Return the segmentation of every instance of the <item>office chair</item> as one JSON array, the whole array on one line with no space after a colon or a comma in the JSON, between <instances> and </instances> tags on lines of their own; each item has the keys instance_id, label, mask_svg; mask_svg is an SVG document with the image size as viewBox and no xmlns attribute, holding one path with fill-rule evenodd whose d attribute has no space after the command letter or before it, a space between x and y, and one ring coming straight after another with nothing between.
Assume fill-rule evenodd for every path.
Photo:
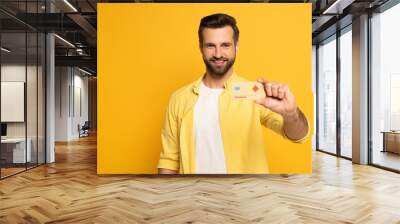
<instances>
[{"instance_id":1,"label":"office chair","mask_svg":"<svg viewBox=\"0 0 400 224\"><path fill-rule=\"evenodd\" d=\"M81 137L85 137L89 136L89 130L90 128L89 121L85 121L84 125L81 128L79 124L78 125L79 134L79 138Z\"/></svg>"}]
</instances>

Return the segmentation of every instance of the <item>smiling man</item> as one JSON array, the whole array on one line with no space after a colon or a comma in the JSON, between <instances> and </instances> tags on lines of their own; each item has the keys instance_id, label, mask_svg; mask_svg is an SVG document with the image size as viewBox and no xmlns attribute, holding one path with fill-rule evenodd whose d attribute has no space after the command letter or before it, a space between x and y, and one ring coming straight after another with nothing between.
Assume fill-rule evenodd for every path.
<instances>
[{"instance_id":1,"label":"smiling man","mask_svg":"<svg viewBox=\"0 0 400 224\"><path fill-rule=\"evenodd\" d=\"M233 17L225 14L214 14L202 18L198 32L200 49L206 68L205 74L194 82L177 90L172 95L167 109L164 126L162 130L162 148L158 168L160 174L229 174L252 173L268 173L268 167L262 130L263 126L271 129L288 140L295 142L303 142L309 134L309 128L307 120L295 102L295 98L286 84L269 82L263 79L258 80L264 87L266 97L255 101L246 99L235 99L232 94L232 83L248 81L234 73L233 67L239 44L239 30Z\"/></svg>"}]
</instances>

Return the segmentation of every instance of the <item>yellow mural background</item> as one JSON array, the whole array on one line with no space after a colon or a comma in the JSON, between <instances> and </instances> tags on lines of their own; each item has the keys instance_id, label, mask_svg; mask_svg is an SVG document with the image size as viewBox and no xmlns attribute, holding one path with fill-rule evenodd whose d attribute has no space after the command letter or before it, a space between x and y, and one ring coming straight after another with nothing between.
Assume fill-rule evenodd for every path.
<instances>
[{"instance_id":1,"label":"yellow mural background","mask_svg":"<svg viewBox=\"0 0 400 224\"><path fill-rule=\"evenodd\" d=\"M157 173L157 164L161 147L160 134L166 108L170 95L177 89L199 78L205 70L198 44L197 32L200 20L204 16L215 13L225 13L235 17L240 31L239 48L234 68L238 74L250 80L262 77L272 81L287 83L294 94L300 107L304 111L313 129L313 105L311 65L311 4L224 3L98 3L98 125L97 170L98 174L150 174ZM303 144L295 144L285 140L269 130L265 129L266 152L271 173L312 173L311 137Z\"/></svg>"}]
</instances>

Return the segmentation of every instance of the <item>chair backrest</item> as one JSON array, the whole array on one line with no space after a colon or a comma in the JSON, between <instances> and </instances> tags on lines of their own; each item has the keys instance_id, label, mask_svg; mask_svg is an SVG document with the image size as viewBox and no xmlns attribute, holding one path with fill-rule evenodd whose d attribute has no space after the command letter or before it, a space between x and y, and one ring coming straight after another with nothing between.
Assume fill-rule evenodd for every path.
<instances>
[{"instance_id":1,"label":"chair backrest","mask_svg":"<svg viewBox=\"0 0 400 224\"><path fill-rule=\"evenodd\" d=\"M82 128L87 128L88 130L89 126L90 128L89 121L85 121L84 126L83 124Z\"/></svg>"}]
</instances>

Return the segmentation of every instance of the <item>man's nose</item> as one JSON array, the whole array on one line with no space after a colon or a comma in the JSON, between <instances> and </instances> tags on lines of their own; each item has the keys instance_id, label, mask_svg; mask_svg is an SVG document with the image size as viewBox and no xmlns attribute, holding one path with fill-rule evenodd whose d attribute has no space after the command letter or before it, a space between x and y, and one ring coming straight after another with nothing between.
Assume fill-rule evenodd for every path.
<instances>
[{"instance_id":1,"label":"man's nose","mask_svg":"<svg viewBox=\"0 0 400 224\"><path fill-rule=\"evenodd\" d=\"M221 51L220 47L217 47L215 48L214 57L219 58L221 57Z\"/></svg>"}]
</instances>

